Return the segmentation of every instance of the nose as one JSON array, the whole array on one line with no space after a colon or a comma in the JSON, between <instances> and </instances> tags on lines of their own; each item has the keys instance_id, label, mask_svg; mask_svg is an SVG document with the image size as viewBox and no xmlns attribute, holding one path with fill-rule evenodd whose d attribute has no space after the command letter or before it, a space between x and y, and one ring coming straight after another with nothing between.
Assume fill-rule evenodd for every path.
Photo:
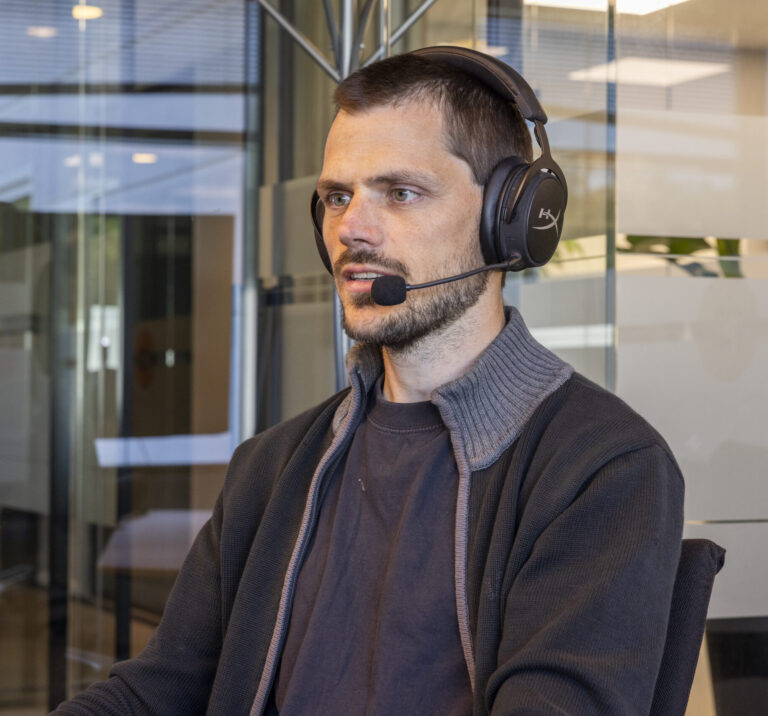
<instances>
[{"instance_id":1,"label":"nose","mask_svg":"<svg viewBox=\"0 0 768 716\"><path fill-rule=\"evenodd\" d=\"M375 203L371 197L366 196L365 192L355 192L347 205L339 215L329 219L335 226L330 227L331 235L336 234L340 242L348 248L373 248L379 246L382 240L382 233L379 214L376 210Z\"/></svg>"}]
</instances>

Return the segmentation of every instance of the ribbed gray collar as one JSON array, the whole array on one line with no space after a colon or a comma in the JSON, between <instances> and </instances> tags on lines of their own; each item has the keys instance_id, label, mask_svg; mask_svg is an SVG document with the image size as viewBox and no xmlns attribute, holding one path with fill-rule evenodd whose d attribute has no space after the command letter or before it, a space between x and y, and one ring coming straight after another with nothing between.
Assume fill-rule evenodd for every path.
<instances>
[{"instance_id":1,"label":"ribbed gray collar","mask_svg":"<svg viewBox=\"0 0 768 716\"><path fill-rule=\"evenodd\" d=\"M429 398L439 409L454 444L462 449L472 472L491 465L518 436L525 424L544 399L562 385L573 374L573 368L535 340L531 335L516 308L506 308L507 322L503 330L461 377L436 389ZM347 363L353 391L359 394L362 402L384 368L379 346L357 343L347 354ZM350 408L353 396L351 391L337 409L333 426L337 427Z\"/></svg>"}]
</instances>

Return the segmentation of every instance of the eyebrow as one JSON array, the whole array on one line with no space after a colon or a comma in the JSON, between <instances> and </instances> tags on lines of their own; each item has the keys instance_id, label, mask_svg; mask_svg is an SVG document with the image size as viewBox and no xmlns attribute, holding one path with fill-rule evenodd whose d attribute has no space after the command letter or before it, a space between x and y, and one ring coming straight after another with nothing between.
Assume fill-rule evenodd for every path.
<instances>
[{"instance_id":1,"label":"eyebrow","mask_svg":"<svg viewBox=\"0 0 768 716\"><path fill-rule=\"evenodd\" d=\"M415 171L403 170L397 170L387 173L368 178L363 183L367 186L379 186L403 183L416 185L422 187L428 191L437 191L440 185L438 179L434 175ZM317 183L317 189L319 193L338 191L346 191L350 190L350 185L333 179L321 177Z\"/></svg>"}]
</instances>

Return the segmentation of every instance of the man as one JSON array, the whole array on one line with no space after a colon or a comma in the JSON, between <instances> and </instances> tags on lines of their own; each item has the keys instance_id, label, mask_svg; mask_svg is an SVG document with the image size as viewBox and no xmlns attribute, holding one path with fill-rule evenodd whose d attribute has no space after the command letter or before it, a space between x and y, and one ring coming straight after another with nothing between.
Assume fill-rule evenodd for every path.
<instances>
[{"instance_id":1,"label":"man","mask_svg":"<svg viewBox=\"0 0 768 716\"><path fill-rule=\"evenodd\" d=\"M381 306L370 299L373 278L395 274L412 285L467 271L484 264L478 238L484 186L500 159L514 154L530 162L531 146L525 123L513 107L464 72L428 57L405 55L380 62L344 80L335 94L340 109L329 133L318 187L323 248L344 308L345 329L358 342L349 355L351 389L243 444L236 452L211 521L197 538L172 592L161 624L142 655L114 667L109 678L58 709L64 714L359 714L425 713L446 714L647 714L661 657L682 529L683 479L663 439L621 401L580 376L531 337L517 311L502 306L501 273L485 273L410 293L401 305Z\"/></svg>"}]
</instances>

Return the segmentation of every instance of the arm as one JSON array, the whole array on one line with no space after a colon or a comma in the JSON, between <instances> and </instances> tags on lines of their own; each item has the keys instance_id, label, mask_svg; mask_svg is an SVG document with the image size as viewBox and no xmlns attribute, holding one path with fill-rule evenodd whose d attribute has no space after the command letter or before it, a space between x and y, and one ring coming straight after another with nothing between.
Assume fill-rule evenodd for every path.
<instances>
[{"instance_id":1,"label":"arm","mask_svg":"<svg viewBox=\"0 0 768 716\"><path fill-rule=\"evenodd\" d=\"M220 495L212 517L199 533L182 567L167 603L162 620L146 647L136 658L121 662L112 667L108 680L97 683L71 700L61 704L53 714L64 716L114 716L139 715L186 716L205 712L222 642L221 625L219 540L222 516L222 499Z\"/></svg>"},{"instance_id":2,"label":"arm","mask_svg":"<svg viewBox=\"0 0 768 716\"><path fill-rule=\"evenodd\" d=\"M166 604L163 618L145 650L136 658L114 665L107 682L97 683L53 713L62 716L123 716L127 715L188 716L205 713L210 700L218 697L217 712L232 711L229 703L250 704L270 645L284 577L304 509L304 498L318 460L332 440L331 420L347 389L311 409L242 443L234 452L211 520L204 526L193 545ZM239 607L237 599L243 584L247 585Z\"/></svg>"},{"instance_id":3,"label":"arm","mask_svg":"<svg viewBox=\"0 0 768 716\"><path fill-rule=\"evenodd\" d=\"M497 669L490 678L486 695L492 714L648 714L663 650L672 591L680 550L682 526L683 482L675 463L661 446L654 445L617 456L597 471L565 508L554 514L548 526L539 533L529 555L513 582L506 599Z\"/></svg>"}]
</instances>

